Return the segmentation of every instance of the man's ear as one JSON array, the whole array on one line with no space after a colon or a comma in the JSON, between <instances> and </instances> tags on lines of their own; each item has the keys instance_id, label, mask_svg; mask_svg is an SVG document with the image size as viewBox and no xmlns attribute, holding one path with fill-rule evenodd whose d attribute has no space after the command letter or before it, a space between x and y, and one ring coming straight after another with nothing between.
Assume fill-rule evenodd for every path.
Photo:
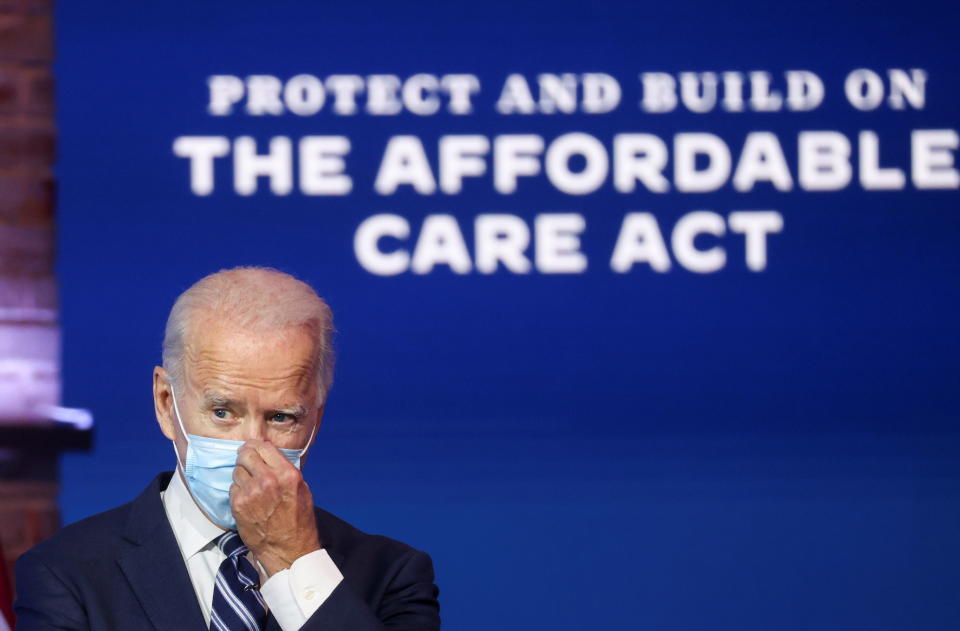
<instances>
[{"instance_id":1,"label":"man's ear","mask_svg":"<svg viewBox=\"0 0 960 631\"><path fill-rule=\"evenodd\" d=\"M164 435L171 440L176 440L177 434L174 426L175 422L173 418L173 393L168 380L168 375L164 368L160 366L155 366L153 373L153 394L156 418Z\"/></svg>"}]
</instances>

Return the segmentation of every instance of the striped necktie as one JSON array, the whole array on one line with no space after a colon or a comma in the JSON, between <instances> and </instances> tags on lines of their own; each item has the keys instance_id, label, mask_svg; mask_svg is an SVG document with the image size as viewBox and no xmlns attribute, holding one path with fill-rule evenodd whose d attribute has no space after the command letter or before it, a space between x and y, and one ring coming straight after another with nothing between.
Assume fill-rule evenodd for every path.
<instances>
[{"instance_id":1,"label":"striped necktie","mask_svg":"<svg viewBox=\"0 0 960 631\"><path fill-rule=\"evenodd\" d=\"M245 557L248 549L235 531L228 531L216 539L216 544L227 557L221 564L216 577L210 619L210 631L260 631L264 628L267 616L267 609L259 590L259 576L252 564Z\"/></svg>"}]
</instances>

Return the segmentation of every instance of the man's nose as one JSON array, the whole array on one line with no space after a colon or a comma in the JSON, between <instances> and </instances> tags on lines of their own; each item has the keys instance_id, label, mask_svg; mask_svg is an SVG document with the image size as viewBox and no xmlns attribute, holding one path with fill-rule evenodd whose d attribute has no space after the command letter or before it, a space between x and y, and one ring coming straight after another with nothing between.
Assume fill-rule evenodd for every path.
<instances>
[{"instance_id":1,"label":"man's nose","mask_svg":"<svg viewBox=\"0 0 960 631\"><path fill-rule=\"evenodd\" d=\"M253 440L266 440L266 423L264 420L257 418L249 418L244 419L242 436L242 440L246 441Z\"/></svg>"}]
</instances>

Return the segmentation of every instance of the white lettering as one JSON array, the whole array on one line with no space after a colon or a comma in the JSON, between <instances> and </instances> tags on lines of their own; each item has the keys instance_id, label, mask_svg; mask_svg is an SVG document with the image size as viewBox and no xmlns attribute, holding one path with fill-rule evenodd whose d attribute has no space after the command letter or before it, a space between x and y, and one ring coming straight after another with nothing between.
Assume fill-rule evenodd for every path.
<instances>
[{"instance_id":1,"label":"white lettering","mask_svg":"<svg viewBox=\"0 0 960 631\"><path fill-rule=\"evenodd\" d=\"M401 248L387 254L379 249L379 241L386 236L401 240L409 237L410 227L406 219L400 216L391 214L379 214L368 218L362 222L355 233L354 240L354 251L358 261L364 269L373 274L384 276L388 276L400 274L408 269L410 258L409 253Z\"/></svg>"},{"instance_id":2,"label":"white lettering","mask_svg":"<svg viewBox=\"0 0 960 631\"><path fill-rule=\"evenodd\" d=\"M868 69L857 69L848 74L844 84L844 89L847 100L855 108L862 111L869 111L877 108L883 100L884 90L883 82L879 75Z\"/></svg>"},{"instance_id":3,"label":"white lettering","mask_svg":"<svg viewBox=\"0 0 960 631\"><path fill-rule=\"evenodd\" d=\"M632 193L636 188L636 181L641 182L648 190L658 193L668 192L670 186L669 181L663 174L668 158L668 152L665 143L657 136L650 134L619 134L614 137L614 186L620 193Z\"/></svg>"},{"instance_id":4,"label":"white lettering","mask_svg":"<svg viewBox=\"0 0 960 631\"><path fill-rule=\"evenodd\" d=\"M500 194L510 194L516 191L518 176L536 176L540 171L540 163L538 157L543 151L544 145L543 138L537 135L505 135L497 136L494 140L494 187Z\"/></svg>"},{"instance_id":5,"label":"white lettering","mask_svg":"<svg viewBox=\"0 0 960 631\"><path fill-rule=\"evenodd\" d=\"M697 236L701 234L711 234L719 237L725 234L725 223L723 217L713 212L707 211L697 211L686 214L678 221L674 227L671 240L673 253L679 263L688 270L697 273L711 273L723 268L726 262L726 252L718 245L706 250L697 249L694 242Z\"/></svg>"},{"instance_id":6,"label":"white lettering","mask_svg":"<svg viewBox=\"0 0 960 631\"><path fill-rule=\"evenodd\" d=\"M683 192L707 192L716 190L723 186L729 175L731 167L731 158L729 150L723 140L715 135L707 133L679 133L674 138L674 180L677 190ZM698 170L696 166L697 155L704 155L709 160L706 168Z\"/></svg>"},{"instance_id":7,"label":"white lettering","mask_svg":"<svg viewBox=\"0 0 960 631\"><path fill-rule=\"evenodd\" d=\"M938 130L916 130L912 132L911 140L912 154L912 180L917 189L954 189L960 187L960 174L954 166L954 155L950 152L957 149L960 138L955 130L948 129Z\"/></svg>"},{"instance_id":8,"label":"white lettering","mask_svg":"<svg viewBox=\"0 0 960 631\"><path fill-rule=\"evenodd\" d=\"M289 138L281 136L274 137L270 140L268 153L264 155L257 154L256 143L252 137L244 136L236 138L233 148L234 170L234 188L238 194L246 196L254 194L257 190L257 177L264 176L269 178L271 192L276 195L288 195L292 188L292 144Z\"/></svg>"},{"instance_id":9,"label":"white lettering","mask_svg":"<svg viewBox=\"0 0 960 631\"><path fill-rule=\"evenodd\" d=\"M770 132L751 132L747 137L736 168L733 180L734 189L743 192L752 190L756 182L762 180L771 182L778 191L789 191L792 187L793 182L781 147L777 136Z\"/></svg>"},{"instance_id":10,"label":"white lettering","mask_svg":"<svg viewBox=\"0 0 960 631\"><path fill-rule=\"evenodd\" d=\"M838 190L848 185L852 177L852 168L850 162L851 147L848 139L842 133L830 131L807 131L800 133L798 142L799 180L801 187L806 190L819 191Z\"/></svg>"},{"instance_id":11,"label":"white lettering","mask_svg":"<svg viewBox=\"0 0 960 631\"><path fill-rule=\"evenodd\" d=\"M267 114L274 115L282 115L284 110L280 95L282 88L282 83L277 77L270 75L252 75L247 78L247 95L246 110L248 114L256 116Z\"/></svg>"},{"instance_id":12,"label":"white lettering","mask_svg":"<svg viewBox=\"0 0 960 631\"><path fill-rule=\"evenodd\" d=\"M669 112L675 109L677 104L676 81L670 74L659 72L641 73L640 78L642 83L643 93L641 104L643 110L652 113L662 113Z\"/></svg>"},{"instance_id":13,"label":"white lettering","mask_svg":"<svg viewBox=\"0 0 960 631\"><path fill-rule=\"evenodd\" d=\"M447 108L450 113L457 115L464 115L472 113L471 95L479 91L480 85L478 78L474 75L468 74L450 74L444 75L441 79L441 85L449 93L449 101Z\"/></svg>"},{"instance_id":14,"label":"white lettering","mask_svg":"<svg viewBox=\"0 0 960 631\"><path fill-rule=\"evenodd\" d=\"M514 273L521 274L529 273L532 265L524 253L530 242L530 231L525 222L517 216L506 214L485 214L477 216L475 223L476 268L479 273L490 274L495 273L500 262L505 268Z\"/></svg>"},{"instance_id":15,"label":"white lettering","mask_svg":"<svg viewBox=\"0 0 960 631\"><path fill-rule=\"evenodd\" d=\"M434 75L426 74L418 74L411 77L404 82L402 90L402 99L404 107L412 113L423 116L435 114L440 108L440 100L437 94L439 87L439 81Z\"/></svg>"},{"instance_id":16,"label":"white lettering","mask_svg":"<svg viewBox=\"0 0 960 631\"><path fill-rule=\"evenodd\" d=\"M861 131L859 135L859 178L864 190L898 190L904 188L906 179L903 171L898 168L881 168L879 154L879 137L874 131Z\"/></svg>"},{"instance_id":17,"label":"white lettering","mask_svg":"<svg viewBox=\"0 0 960 631\"><path fill-rule=\"evenodd\" d=\"M591 135L576 132L562 135L552 142L546 152L545 161L546 174L551 183L560 191L570 195L585 195L596 191L606 179L609 168L607 152L601 142ZM575 155L583 156L586 166L579 172L572 172L569 167L570 158Z\"/></svg>"},{"instance_id":18,"label":"white lettering","mask_svg":"<svg viewBox=\"0 0 960 631\"><path fill-rule=\"evenodd\" d=\"M349 139L344 136L305 136L299 142L299 183L301 192L306 195L346 195L352 191L352 179L344 172L345 166L343 156L349 153L351 147Z\"/></svg>"},{"instance_id":19,"label":"white lettering","mask_svg":"<svg viewBox=\"0 0 960 631\"><path fill-rule=\"evenodd\" d=\"M522 74L511 74L507 78L495 107L500 114L534 114L536 106L528 84Z\"/></svg>"},{"instance_id":20,"label":"white lettering","mask_svg":"<svg viewBox=\"0 0 960 631\"><path fill-rule=\"evenodd\" d=\"M447 194L458 194L462 189L462 181L464 177L478 177L486 174L486 162L483 158L489 151L489 140L483 135L450 135L441 137L439 145L440 179L440 189Z\"/></svg>"},{"instance_id":21,"label":"white lettering","mask_svg":"<svg viewBox=\"0 0 960 631\"><path fill-rule=\"evenodd\" d=\"M580 251L580 241L579 234L585 230L585 219L578 213L559 213L557 214L540 214L535 219L536 250L535 255L537 270L543 273L582 273L587 267L587 259Z\"/></svg>"},{"instance_id":22,"label":"white lettering","mask_svg":"<svg viewBox=\"0 0 960 631\"><path fill-rule=\"evenodd\" d=\"M782 232L783 226L783 219L781 214L775 211L739 211L730 214L728 221L731 231L745 235L745 258L748 269L755 272L763 271L767 265L767 234Z\"/></svg>"},{"instance_id":23,"label":"white lettering","mask_svg":"<svg viewBox=\"0 0 960 631\"><path fill-rule=\"evenodd\" d=\"M635 263L644 262L649 263L650 267L657 272L664 273L670 270L671 264L669 255L656 219L651 213L628 213L624 218L610 262L611 268L618 273L624 273L629 272Z\"/></svg>"},{"instance_id":24,"label":"white lettering","mask_svg":"<svg viewBox=\"0 0 960 631\"><path fill-rule=\"evenodd\" d=\"M400 185L411 185L420 195L430 195L436 191L436 183L420 139L415 136L404 135L391 137L386 148L375 180L374 189L380 195L392 195Z\"/></svg>"},{"instance_id":25,"label":"white lettering","mask_svg":"<svg viewBox=\"0 0 960 631\"><path fill-rule=\"evenodd\" d=\"M232 75L211 75L207 81L209 92L208 112L215 116L225 116L232 113L234 105L241 101L245 92L244 83L240 78Z\"/></svg>"},{"instance_id":26,"label":"white lettering","mask_svg":"<svg viewBox=\"0 0 960 631\"><path fill-rule=\"evenodd\" d=\"M173 152L177 157L190 158L190 186L193 193L198 196L205 196L211 194L214 189L214 159L228 155L230 150L229 140L225 137L219 136L182 136L175 139L173 146Z\"/></svg>"},{"instance_id":27,"label":"white lettering","mask_svg":"<svg viewBox=\"0 0 960 631\"><path fill-rule=\"evenodd\" d=\"M593 114L600 114L612 111L619 105L622 95L621 86L615 78L605 73L584 73L582 77L583 105L583 112Z\"/></svg>"},{"instance_id":28,"label":"white lettering","mask_svg":"<svg viewBox=\"0 0 960 631\"><path fill-rule=\"evenodd\" d=\"M285 84L283 92L284 102L288 110L300 116L307 116L315 114L321 110L325 101L325 93L322 83L317 77L307 74L301 74L293 77Z\"/></svg>"},{"instance_id":29,"label":"white lettering","mask_svg":"<svg viewBox=\"0 0 960 631\"><path fill-rule=\"evenodd\" d=\"M461 232L455 218L451 215L428 215L424 222L415 249L410 269L416 274L426 274L431 272L436 265L448 265L453 272L459 274L465 274L471 272L471 261Z\"/></svg>"}]
</instances>

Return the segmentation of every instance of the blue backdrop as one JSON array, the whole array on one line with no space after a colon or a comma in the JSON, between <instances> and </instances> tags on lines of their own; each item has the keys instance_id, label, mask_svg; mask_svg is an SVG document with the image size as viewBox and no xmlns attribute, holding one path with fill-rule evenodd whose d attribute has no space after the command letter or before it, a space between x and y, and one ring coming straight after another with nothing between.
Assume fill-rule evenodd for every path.
<instances>
[{"instance_id":1,"label":"blue backdrop","mask_svg":"<svg viewBox=\"0 0 960 631\"><path fill-rule=\"evenodd\" d=\"M382 3L130 2L58 3L59 244L65 405L91 408L97 421L95 450L63 458L62 512L67 523L133 498L159 470L173 468L173 452L154 422L150 386L168 308L179 292L206 273L240 264L273 265L311 282L335 309L339 362L325 421L305 472L319 504L367 531L387 534L432 553L447 629L952 629L960 625L957 568L960 564L960 448L957 308L960 302L957 187L919 189L911 179L912 131L958 129L958 5L937 2L667 3L589 2ZM570 131L592 134L608 148L615 133L649 133L670 142L677 133L706 132L722 138L736 158L753 131L772 131L780 141L795 185L785 192L764 181L745 193L728 183L709 193L618 191L609 180L587 196L564 195L542 175L520 179L516 194L498 193L490 175L466 179L461 194L376 193L374 181L389 138L409 134L421 139L434 170L441 135L540 134L547 142ZM373 275L357 260L352 243L360 222L382 212L407 219L412 237L379 242L385 252L412 246L427 215L452 214L473 254L473 218L483 213L510 213L530 225L541 213L577 213L587 224L579 238L589 266L577 274L455 273L442 264L428 274ZM209 76L300 75L470 73L480 84L469 115L364 114L336 115L327 104L313 116L246 114L242 100L229 116L208 114ZM254 137L262 154L272 136L345 135L352 145L344 160L354 186L348 196L319 196L272 193L264 177L254 195L236 194L230 157L215 160L213 194L191 193L188 160L173 153L174 140L183 136ZM759 272L746 268L742 236L697 237L697 248L726 247L727 264L712 274L693 273L676 263L664 274L641 262L622 275L608 265L625 213L648 212L656 216L668 245L673 224L693 210L776 210L784 229L767 237L767 266ZM643 111L640 73L766 71L782 93L785 70L815 72L826 88L822 104L810 111ZM494 108L507 75L607 72L623 87L620 105L608 114L502 114ZM797 134L834 129L852 141L854 180L835 192L799 187ZM927 76L922 107L856 109L844 95L845 77L860 67L875 71L889 92L888 69L923 69ZM903 190L866 190L857 177L857 133L877 132L882 166L905 170Z\"/></svg>"}]
</instances>

